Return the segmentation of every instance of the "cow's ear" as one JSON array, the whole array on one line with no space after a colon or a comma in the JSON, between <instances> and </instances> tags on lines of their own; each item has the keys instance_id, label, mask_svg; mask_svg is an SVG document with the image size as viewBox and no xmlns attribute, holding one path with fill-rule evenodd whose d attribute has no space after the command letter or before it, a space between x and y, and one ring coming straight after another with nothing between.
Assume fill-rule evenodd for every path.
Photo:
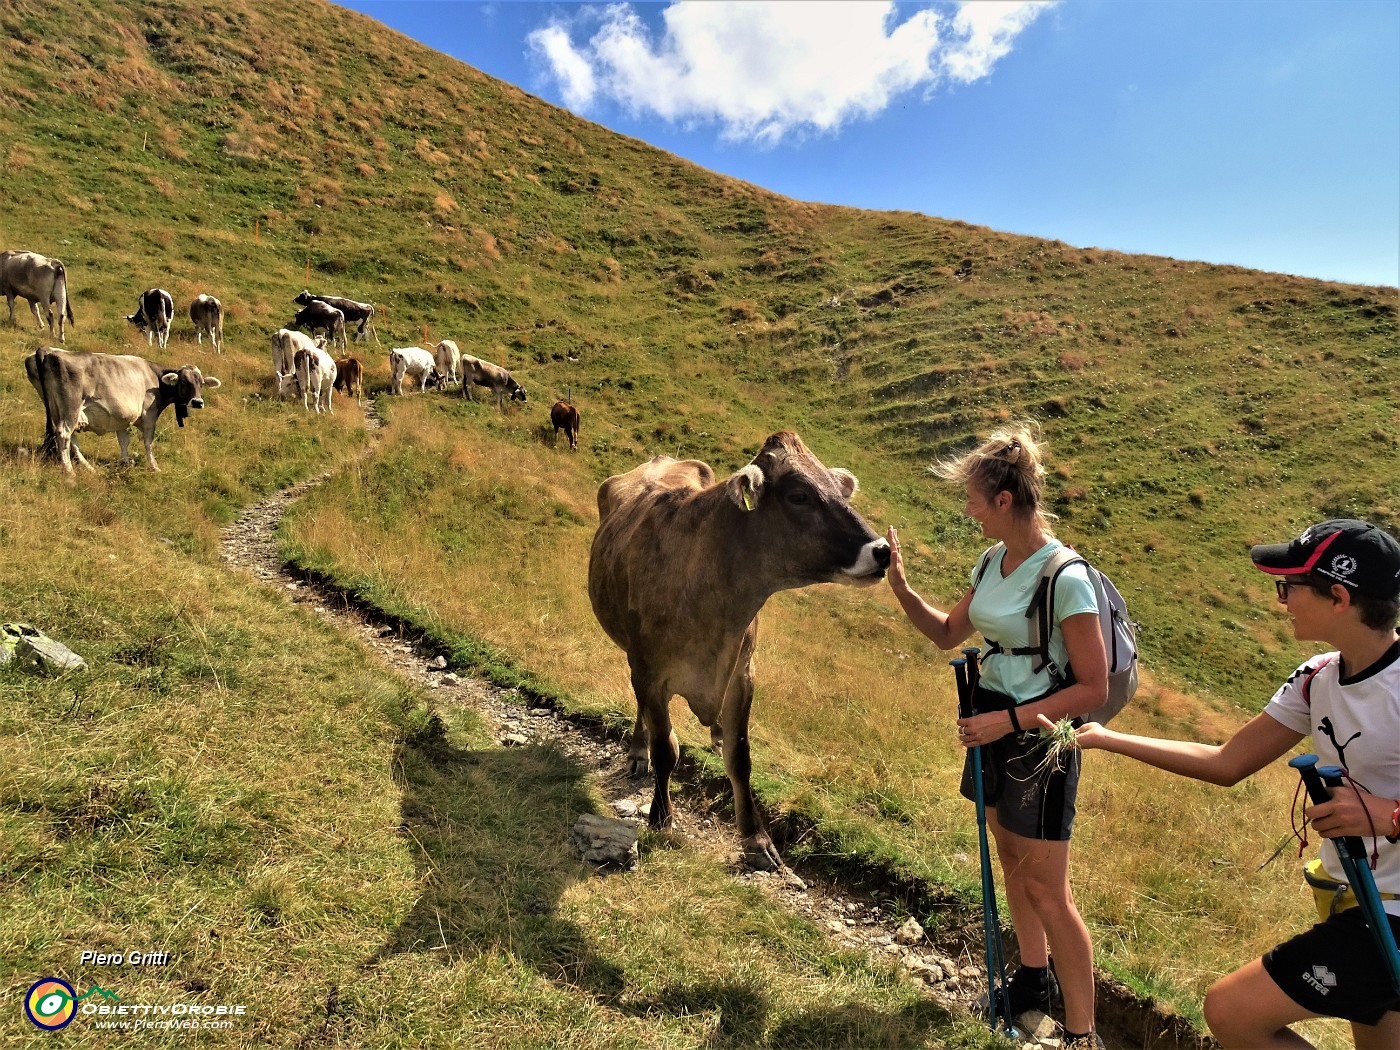
<instances>
[{"instance_id":1,"label":"cow's ear","mask_svg":"<svg viewBox=\"0 0 1400 1050\"><path fill-rule=\"evenodd\" d=\"M729 478L726 484L727 495L740 507L747 511L753 510L757 507L764 485L764 478L761 469L752 463L742 468Z\"/></svg>"},{"instance_id":2,"label":"cow's ear","mask_svg":"<svg viewBox=\"0 0 1400 1050\"><path fill-rule=\"evenodd\" d=\"M162 384L174 386L178 383L179 375L177 372L166 372L161 375L160 381Z\"/></svg>"},{"instance_id":3,"label":"cow's ear","mask_svg":"<svg viewBox=\"0 0 1400 1050\"><path fill-rule=\"evenodd\" d=\"M830 472L843 496L848 500L858 489L858 480L854 474L843 468L831 468Z\"/></svg>"},{"instance_id":4,"label":"cow's ear","mask_svg":"<svg viewBox=\"0 0 1400 1050\"><path fill-rule=\"evenodd\" d=\"M216 388L221 386L221 382L216 377L210 376L203 376L203 386L207 388Z\"/></svg>"}]
</instances>

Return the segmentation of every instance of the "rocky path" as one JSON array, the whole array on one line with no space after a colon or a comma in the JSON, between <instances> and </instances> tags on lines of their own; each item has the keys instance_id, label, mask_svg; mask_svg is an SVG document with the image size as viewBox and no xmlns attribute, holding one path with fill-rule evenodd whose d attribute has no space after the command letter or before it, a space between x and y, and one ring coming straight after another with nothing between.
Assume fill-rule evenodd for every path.
<instances>
[{"instance_id":1,"label":"rocky path","mask_svg":"<svg viewBox=\"0 0 1400 1050\"><path fill-rule=\"evenodd\" d=\"M283 490L250 508L222 533L221 556L226 566L251 573L267 585L285 590L295 602L304 603L366 646L385 666L429 692L439 708L469 707L479 715L502 748L548 741L595 773L598 788L620 818L640 822L650 798L651 780L628 777L624 748L549 708L528 708L520 694L447 669L445 658L416 641L398 624L359 607L339 591L293 574L278 556L274 533L288 506L331 475L324 474ZM975 958L967 944L934 944L916 921L900 917L879 903L889 895L858 895L815 874L750 872L741 865L735 828L710 812L712 800L680 783L672 784L678 802L675 831L689 847L719 858L739 877L759 887L776 904L805 916L844 947L888 956L951 1012L966 1012L986 986L979 939ZM1205 1045L1186 1024L1137 1001L1125 987L1106 984L1099 993L1104 1038L1114 1050L1139 1047L1199 1048ZM1052 1019L1033 1012L1020 1019L1022 1046L1029 1050L1060 1047L1060 1030ZM367 425L374 431L381 425L371 400L366 406Z\"/></svg>"}]
</instances>

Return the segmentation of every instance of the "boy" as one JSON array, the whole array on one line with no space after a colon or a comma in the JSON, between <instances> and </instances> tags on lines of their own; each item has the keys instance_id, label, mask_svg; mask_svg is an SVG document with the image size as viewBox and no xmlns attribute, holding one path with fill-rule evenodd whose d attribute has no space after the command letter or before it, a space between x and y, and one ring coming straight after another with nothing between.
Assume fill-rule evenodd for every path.
<instances>
[{"instance_id":1,"label":"boy","mask_svg":"<svg viewBox=\"0 0 1400 1050\"><path fill-rule=\"evenodd\" d=\"M1288 609L1297 640L1326 642L1337 650L1306 660L1279 689L1263 711L1221 746L1121 734L1092 722L1078 730L1079 747L1105 749L1184 776L1229 787L1285 755L1308 735L1322 765L1343 766L1351 781L1309 812L1314 830L1326 837L1358 836L1379 854L1373 874L1393 931L1400 940L1400 679L1400 543L1374 525L1350 518L1316 524L1288 543L1253 546L1251 556L1256 568L1275 576L1279 600ZM1304 1047L1312 1045L1286 1027L1296 1021L1325 1015L1348 1018L1358 1050L1393 1050L1400 1045L1400 1001L1360 908L1350 906L1219 980L1207 993L1203 1009L1213 1035L1226 1048ZM1338 883L1346 881L1334 847L1327 841L1321 849L1326 874Z\"/></svg>"}]
</instances>

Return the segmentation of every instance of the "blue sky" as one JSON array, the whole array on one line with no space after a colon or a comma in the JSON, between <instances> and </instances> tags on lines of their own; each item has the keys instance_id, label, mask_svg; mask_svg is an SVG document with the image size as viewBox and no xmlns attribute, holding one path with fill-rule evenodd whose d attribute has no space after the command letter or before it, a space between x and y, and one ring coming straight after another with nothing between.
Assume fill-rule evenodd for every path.
<instances>
[{"instance_id":1,"label":"blue sky","mask_svg":"<svg viewBox=\"0 0 1400 1050\"><path fill-rule=\"evenodd\" d=\"M1400 285L1400 2L1385 0L1068 0L1056 3L884 3L879 0L574 4L453 0L350 0L343 5L594 122L718 171L800 200L919 212L1073 244L1251 267L1362 284Z\"/></svg>"}]
</instances>

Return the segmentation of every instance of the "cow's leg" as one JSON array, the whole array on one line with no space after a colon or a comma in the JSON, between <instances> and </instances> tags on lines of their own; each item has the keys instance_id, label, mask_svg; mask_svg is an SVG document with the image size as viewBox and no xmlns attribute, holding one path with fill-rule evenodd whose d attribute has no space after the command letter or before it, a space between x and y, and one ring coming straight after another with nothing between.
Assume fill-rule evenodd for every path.
<instances>
[{"instance_id":1,"label":"cow's leg","mask_svg":"<svg viewBox=\"0 0 1400 1050\"><path fill-rule=\"evenodd\" d=\"M673 811L669 790L669 781L679 759L679 744L671 726L669 708L670 697L664 688L654 684L642 670L633 668L632 682L638 705L638 717L629 751L632 760L628 770L637 775L637 752L644 742L647 746L644 754L650 759L655 785L649 820L650 827L661 828L671 824ZM642 759L641 771L645 772L645 759Z\"/></svg>"},{"instance_id":2,"label":"cow's leg","mask_svg":"<svg viewBox=\"0 0 1400 1050\"><path fill-rule=\"evenodd\" d=\"M8 308L8 319L10 323L15 323L14 310L14 306L15 294L11 293L6 293L7 304Z\"/></svg>"},{"instance_id":3,"label":"cow's leg","mask_svg":"<svg viewBox=\"0 0 1400 1050\"><path fill-rule=\"evenodd\" d=\"M31 311L37 326L41 331L51 329L52 327L52 316L50 311L47 322L41 314L37 300L29 300Z\"/></svg>"},{"instance_id":4,"label":"cow's leg","mask_svg":"<svg viewBox=\"0 0 1400 1050\"><path fill-rule=\"evenodd\" d=\"M740 836L745 862L754 869L768 871L781 870L783 862L767 830L753 794L751 783L751 759L748 726L753 694L753 683L747 659L752 649L747 646L741 656L742 667L737 669L725 696L718 725L723 735L723 755L734 798L736 823Z\"/></svg>"}]
</instances>

